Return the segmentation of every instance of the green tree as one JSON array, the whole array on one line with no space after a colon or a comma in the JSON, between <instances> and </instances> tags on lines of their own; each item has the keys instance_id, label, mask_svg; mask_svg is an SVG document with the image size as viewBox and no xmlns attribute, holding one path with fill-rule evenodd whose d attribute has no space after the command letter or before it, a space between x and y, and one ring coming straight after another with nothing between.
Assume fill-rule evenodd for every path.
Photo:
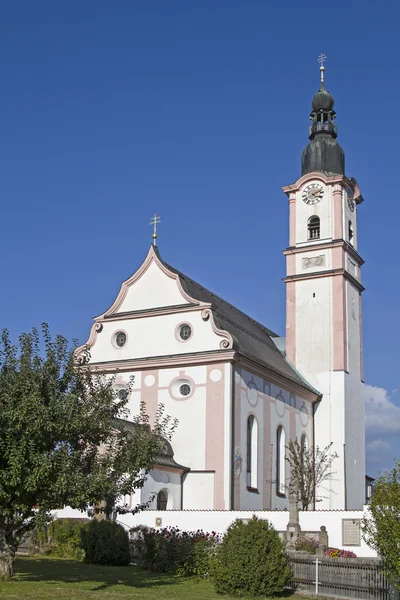
<instances>
[{"instance_id":1,"label":"green tree","mask_svg":"<svg viewBox=\"0 0 400 600\"><path fill-rule=\"evenodd\" d=\"M289 463L290 467L290 473L289 492L297 494L302 510L308 510L316 502L320 502L324 496L320 494L325 488L325 484L331 480L335 472L332 469L332 463L338 456L337 452L332 452L332 443L328 444L322 451L319 447L309 447L304 443L300 443L297 438L294 441L290 440L287 448L288 452L286 459Z\"/></svg>"},{"instance_id":2,"label":"green tree","mask_svg":"<svg viewBox=\"0 0 400 600\"><path fill-rule=\"evenodd\" d=\"M89 352L84 353L85 360L78 362L76 354L65 338L59 335L52 339L45 323L40 336L37 330L20 335L17 346L12 344L7 330L3 330L0 345L0 577L7 580L12 576L15 552L21 539L27 531L41 526L50 519L50 511L66 505L83 510L96 506L96 510L107 510L102 507L114 504L116 512L127 512L126 508L118 503L118 498L142 487L146 477L162 447L164 437L169 438L175 426L160 408L152 429L143 404L133 426L124 428L122 419L127 415L127 397L118 397L113 388L113 378L91 373ZM133 510L139 510L145 506L138 506Z\"/></svg>"},{"instance_id":3,"label":"green tree","mask_svg":"<svg viewBox=\"0 0 400 600\"><path fill-rule=\"evenodd\" d=\"M394 468L380 477L375 481L374 490L369 507L369 514L362 520L362 531L363 537L367 544L376 551L382 560L385 572L394 585L400 589L400 462L396 461Z\"/></svg>"}]
</instances>

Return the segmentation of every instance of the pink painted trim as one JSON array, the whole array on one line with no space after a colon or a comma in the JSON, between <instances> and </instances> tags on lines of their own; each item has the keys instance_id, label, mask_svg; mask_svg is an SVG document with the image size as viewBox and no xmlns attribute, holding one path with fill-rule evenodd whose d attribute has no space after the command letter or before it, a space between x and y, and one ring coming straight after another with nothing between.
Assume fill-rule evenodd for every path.
<instances>
[{"instance_id":1,"label":"pink painted trim","mask_svg":"<svg viewBox=\"0 0 400 600\"><path fill-rule=\"evenodd\" d=\"M358 280L345 269L339 269L335 270L328 270L324 272L319 272L303 273L297 274L293 276L288 276L282 280L286 283L326 277L338 278L337 277L341 276L350 281L357 290L361 293L365 289Z\"/></svg>"},{"instance_id":2,"label":"pink painted trim","mask_svg":"<svg viewBox=\"0 0 400 600\"><path fill-rule=\"evenodd\" d=\"M332 268L335 269L344 269L345 267L345 256L343 248L335 246L336 247L333 247L331 252L332 262Z\"/></svg>"},{"instance_id":3,"label":"pink painted trim","mask_svg":"<svg viewBox=\"0 0 400 600\"><path fill-rule=\"evenodd\" d=\"M301 187L310 181L317 180L322 182L327 185L336 183L345 182L345 178L343 175L337 176L328 177L319 172L315 172L306 174L299 179L298 179L296 183L281 188L286 194L295 193L299 191Z\"/></svg>"},{"instance_id":4,"label":"pink painted trim","mask_svg":"<svg viewBox=\"0 0 400 600\"><path fill-rule=\"evenodd\" d=\"M168 315L198 311L203 309L203 307L187 305L176 307L161 307L156 309L152 309L135 312L131 313L123 314L118 314L107 316L107 320L103 320L100 322L106 322L128 320L145 318L163 315L168 314ZM211 304L206 304L207 307L211 308Z\"/></svg>"},{"instance_id":5,"label":"pink painted trim","mask_svg":"<svg viewBox=\"0 0 400 600\"><path fill-rule=\"evenodd\" d=\"M155 426L154 425L156 419L158 404L158 394L159 370L151 370L145 375L153 375L154 379L154 384L151 386L146 386L144 382L144 377L141 378L141 400L145 403L147 415L149 416L149 421L151 426Z\"/></svg>"},{"instance_id":6,"label":"pink painted trim","mask_svg":"<svg viewBox=\"0 0 400 600\"><path fill-rule=\"evenodd\" d=\"M89 337L86 343L80 346L76 349L74 353L76 358L79 359L80 356L91 348L94 344L97 338L98 333L102 331L104 325L100 322L94 322L91 328Z\"/></svg>"},{"instance_id":7,"label":"pink painted trim","mask_svg":"<svg viewBox=\"0 0 400 600\"><path fill-rule=\"evenodd\" d=\"M215 323L213 312L211 309L207 308L202 311L202 319L207 322L210 318L210 322L213 332L217 335L225 338L220 343L220 349L229 349L233 348L233 337L228 331L222 330L217 327Z\"/></svg>"},{"instance_id":8,"label":"pink painted trim","mask_svg":"<svg viewBox=\"0 0 400 600\"><path fill-rule=\"evenodd\" d=\"M103 363L91 363L91 368L95 371L107 373L120 372L136 370L141 370L145 371L156 368L183 367L208 364L216 364L230 362L234 362L237 357L236 352L232 351L221 353L217 352L208 354L201 354L194 356L183 355L175 356L166 356L151 358L145 360L139 359L135 359L123 361L111 361Z\"/></svg>"},{"instance_id":9,"label":"pink painted trim","mask_svg":"<svg viewBox=\"0 0 400 600\"><path fill-rule=\"evenodd\" d=\"M338 184L334 186L332 195L333 197L333 235L334 239L341 239L344 237L343 234L343 190L342 186Z\"/></svg>"},{"instance_id":10,"label":"pink painted trim","mask_svg":"<svg viewBox=\"0 0 400 600\"><path fill-rule=\"evenodd\" d=\"M287 308L286 311L287 315L286 320L286 352L288 360L295 366L296 364L296 291L295 282L289 281L286 287L286 304Z\"/></svg>"},{"instance_id":11,"label":"pink painted trim","mask_svg":"<svg viewBox=\"0 0 400 600\"><path fill-rule=\"evenodd\" d=\"M173 379L170 383L168 388L170 397L176 401L186 401L192 398L196 390L196 385L193 379L185 374L184 371L179 374L179 376ZM191 392L186 396L178 395L174 394L173 390L173 386L176 382L184 380L181 385L183 385L186 383L190 386Z\"/></svg>"},{"instance_id":12,"label":"pink painted trim","mask_svg":"<svg viewBox=\"0 0 400 600\"><path fill-rule=\"evenodd\" d=\"M118 329L112 333L111 338L111 343L114 348L119 351L126 347L128 342L129 337L127 332L125 330L118 328L120 329ZM117 345L115 340L118 333L124 333L126 337L126 340L124 345L120 347L120 346Z\"/></svg>"},{"instance_id":13,"label":"pink painted trim","mask_svg":"<svg viewBox=\"0 0 400 600\"><path fill-rule=\"evenodd\" d=\"M241 386L241 378L236 379L237 373L240 377L241 372L240 369L235 369L234 404L235 402L234 409L234 450L239 449L240 451L242 461L240 474L234 478L234 503L233 510L240 510L240 486L245 466L243 456L243 451L241 447L241 397L242 393Z\"/></svg>"},{"instance_id":14,"label":"pink painted trim","mask_svg":"<svg viewBox=\"0 0 400 600\"><path fill-rule=\"evenodd\" d=\"M282 252L285 256L293 254L302 253L308 253L312 251L337 248L339 247L345 249L349 254L358 264L360 266L364 264L364 261L355 249L349 244L343 240L339 240L337 241L318 244L309 244L302 246L287 249Z\"/></svg>"},{"instance_id":15,"label":"pink painted trim","mask_svg":"<svg viewBox=\"0 0 400 600\"><path fill-rule=\"evenodd\" d=\"M180 343L185 343L192 339L194 332L193 325L187 321L183 321L176 326L175 331L175 336L176 340ZM186 325L190 327L191 331L190 337L185 340L181 338L180 333L180 328L185 325Z\"/></svg>"},{"instance_id":16,"label":"pink painted trim","mask_svg":"<svg viewBox=\"0 0 400 600\"><path fill-rule=\"evenodd\" d=\"M296 257L294 253L288 253L286 256L286 260L287 274L288 276L296 274Z\"/></svg>"},{"instance_id":17,"label":"pink painted trim","mask_svg":"<svg viewBox=\"0 0 400 600\"><path fill-rule=\"evenodd\" d=\"M347 314L345 299L345 282L343 278L332 278L333 317L333 370L343 370L347 371L347 322L346 318Z\"/></svg>"},{"instance_id":18,"label":"pink painted trim","mask_svg":"<svg viewBox=\"0 0 400 600\"><path fill-rule=\"evenodd\" d=\"M270 393L270 385L263 380L263 386L265 397L263 399L263 452L264 470L262 476L263 480L262 491L263 495L262 504L263 509L271 509L272 493L272 467L271 444L271 401L269 397ZM265 391L268 385L268 392Z\"/></svg>"},{"instance_id":19,"label":"pink painted trim","mask_svg":"<svg viewBox=\"0 0 400 600\"><path fill-rule=\"evenodd\" d=\"M121 287L116 299L109 309L104 313L95 318L98 319L102 319L116 313L121 305L127 294L129 287L139 280L144 274L150 266L152 262L156 262L158 266L167 276L176 281L179 290L183 298L190 303L199 306L208 306L208 304L199 301L191 297L184 291L178 275L168 270L159 259L156 254L153 246L151 246L144 262L135 273L121 284Z\"/></svg>"},{"instance_id":20,"label":"pink painted trim","mask_svg":"<svg viewBox=\"0 0 400 600\"><path fill-rule=\"evenodd\" d=\"M205 470L215 470L214 487L214 509L226 509L224 495L224 438L225 434L224 427L224 409L225 397L224 393L225 381L225 374L223 371L221 379L217 382L212 381L210 377L212 366L208 365L207 370L206 407L206 428L205 451Z\"/></svg>"}]
</instances>

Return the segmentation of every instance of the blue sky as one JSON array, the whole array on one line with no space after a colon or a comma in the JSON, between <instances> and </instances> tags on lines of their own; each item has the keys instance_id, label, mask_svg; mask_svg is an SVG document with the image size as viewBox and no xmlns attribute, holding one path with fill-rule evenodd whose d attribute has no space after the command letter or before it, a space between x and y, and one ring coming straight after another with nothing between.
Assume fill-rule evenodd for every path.
<instances>
[{"instance_id":1,"label":"blue sky","mask_svg":"<svg viewBox=\"0 0 400 600\"><path fill-rule=\"evenodd\" d=\"M365 201L359 212L359 247L364 260L364 346L368 417L368 469L373 474L392 465L392 457L400 454L399 336L398 226L400 215L398 192L400 121L398 115L400 46L397 41L400 4L393 2L371 3L339 0L333 5L319 6L307 1L267 2L263 0L117 0L56 1L0 0L1 91L0 96L0 196L2 204L0 326L9 328L13 336L46 320L54 331L86 341L92 317L109 307L121 284L142 262L151 241L150 218L155 211L161 214L159 245L164 259L279 333L284 333L285 316L284 261L281 251L288 243L287 200L280 187L295 181L299 175L301 150L307 142L310 102L319 78L317 55L327 53L326 87L335 95L340 144L346 149L347 174L358 179Z\"/></svg>"}]
</instances>

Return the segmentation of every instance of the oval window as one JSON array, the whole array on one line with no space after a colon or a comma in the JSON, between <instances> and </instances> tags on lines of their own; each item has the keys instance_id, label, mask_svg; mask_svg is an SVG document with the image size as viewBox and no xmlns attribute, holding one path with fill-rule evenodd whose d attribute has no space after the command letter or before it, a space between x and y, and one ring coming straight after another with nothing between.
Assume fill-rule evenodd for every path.
<instances>
[{"instance_id":1,"label":"oval window","mask_svg":"<svg viewBox=\"0 0 400 600\"><path fill-rule=\"evenodd\" d=\"M187 324L185 324L180 327L179 334L182 340L186 341L187 340L191 337L192 332L191 327Z\"/></svg>"},{"instance_id":2,"label":"oval window","mask_svg":"<svg viewBox=\"0 0 400 600\"><path fill-rule=\"evenodd\" d=\"M115 344L120 348L124 346L126 342L126 334L123 332L117 332L115 335Z\"/></svg>"},{"instance_id":3,"label":"oval window","mask_svg":"<svg viewBox=\"0 0 400 600\"><path fill-rule=\"evenodd\" d=\"M119 399L119 400L124 401L127 399L128 395L128 390L126 389L120 389L117 394Z\"/></svg>"},{"instance_id":4,"label":"oval window","mask_svg":"<svg viewBox=\"0 0 400 600\"><path fill-rule=\"evenodd\" d=\"M182 384L179 389L181 395L183 396L187 396L190 394L191 390L191 389L190 385L186 384Z\"/></svg>"}]
</instances>

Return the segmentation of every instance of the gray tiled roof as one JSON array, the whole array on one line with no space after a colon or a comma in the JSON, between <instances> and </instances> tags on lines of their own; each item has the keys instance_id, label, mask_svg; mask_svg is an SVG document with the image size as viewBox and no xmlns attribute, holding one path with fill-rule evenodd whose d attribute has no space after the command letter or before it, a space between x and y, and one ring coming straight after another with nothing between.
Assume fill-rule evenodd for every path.
<instances>
[{"instance_id":1,"label":"gray tiled roof","mask_svg":"<svg viewBox=\"0 0 400 600\"><path fill-rule=\"evenodd\" d=\"M272 338L280 337L275 333L191 279L170 265L164 262L155 246L157 256L167 269L178 275L183 288L188 295L197 300L212 304L212 308L216 325L221 329L228 331L232 335L234 342L234 348L238 353L267 367L315 394L320 393L308 383L277 348Z\"/></svg>"}]
</instances>

